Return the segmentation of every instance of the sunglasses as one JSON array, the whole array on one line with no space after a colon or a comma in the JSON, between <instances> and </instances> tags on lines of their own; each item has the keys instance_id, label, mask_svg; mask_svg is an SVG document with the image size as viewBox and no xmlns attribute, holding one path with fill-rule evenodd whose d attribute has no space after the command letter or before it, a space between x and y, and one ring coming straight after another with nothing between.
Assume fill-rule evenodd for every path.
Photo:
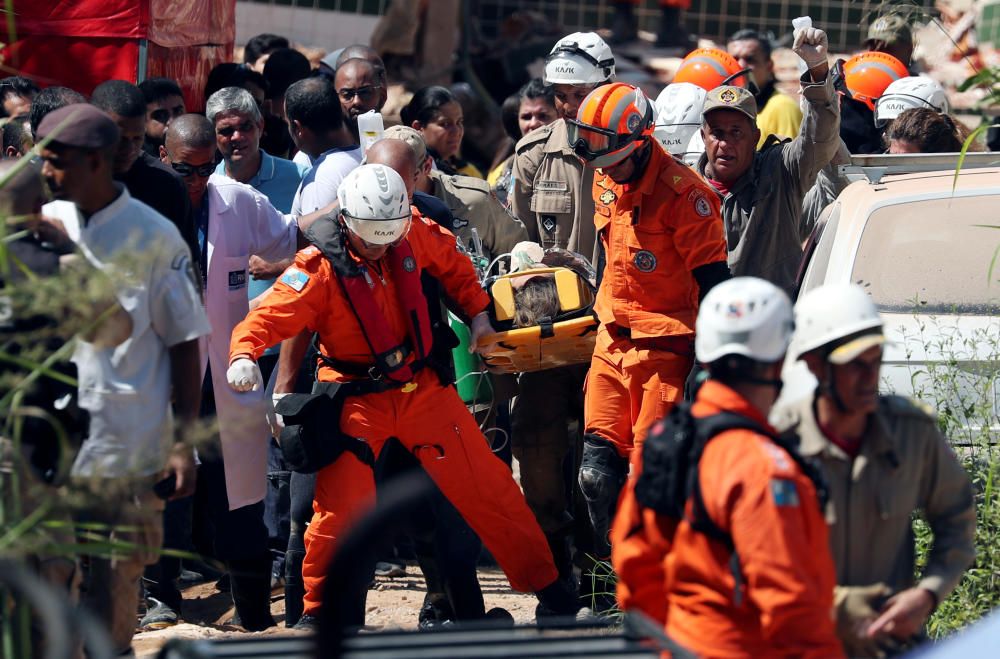
<instances>
[{"instance_id":1,"label":"sunglasses","mask_svg":"<svg viewBox=\"0 0 1000 659\"><path fill-rule=\"evenodd\" d=\"M363 101L370 101L381 87L381 85L372 85L358 88L345 88L337 91L338 94L343 101L350 102L356 95Z\"/></svg>"},{"instance_id":2,"label":"sunglasses","mask_svg":"<svg viewBox=\"0 0 1000 659\"><path fill-rule=\"evenodd\" d=\"M171 162L171 167L180 175L185 178L195 175L202 178L206 178L213 174L216 167L216 163L207 163L196 166L181 162Z\"/></svg>"}]
</instances>

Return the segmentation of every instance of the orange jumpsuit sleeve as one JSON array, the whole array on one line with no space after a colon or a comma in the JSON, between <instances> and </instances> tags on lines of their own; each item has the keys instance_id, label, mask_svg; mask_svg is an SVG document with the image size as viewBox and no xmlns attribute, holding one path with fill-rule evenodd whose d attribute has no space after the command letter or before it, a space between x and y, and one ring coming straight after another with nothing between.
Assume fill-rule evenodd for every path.
<instances>
[{"instance_id":1,"label":"orange jumpsuit sleeve","mask_svg":"<svg viewBox=\"0 0 1000 659\"><path fill-rule=\"evenodd\" d=\"M276 281L271 291L257 308L250 312L232 331L230 349L230 362L239 355L248 355L256 361L266 349L298 334L306 328L315 328L317 318L327 305L329 277L329 270L323 267L324 257L314 246L298 252L293 264Z\"/></svg>"},{"instance_id":2,"label":"orange jumpsuit sleeve","mask_svg":"<svg viewBox=\"0 0 1000 659\"><path fill-rule=\"evenodd\" d=\"M720 487L704 489L707 512L718 525L721 520L729 520L729 528L745 579L747 597L760 614L760 626L763 638L778 656L824 657L843 657L843 649L836 636L833 618L834 567L829 551L827 531L812 485L783 450L758 435L744 431L730 431L719 436L707 446L700 464L701 484L718 483Z\"/></svg>"},{"instance_id":3,"label":"orange jumpsuit sleeve","mask_svg":"<svg viewBox=\"0 0 1000 659\"><path fill-rule=\"evenodd\" d=\"M708 264L727 261L728 251L718 196L701 181L695 181L691 187L681 193L672 222L675 228L674 243L689 272Z\"/></svg>"},{"instance_id":4,"label":"orange jumpsuit sleeve","mask_svg":"<svg viewBox=\"0 0 1000 659\"><path fill-rule=\"evenodd\" d=\"M669 528L653 510L642 508L635 496L634 487L636 480L635 476L628 480L619 502L619 507L612 525L610 536L612 550L611 561L618 578L616 594L620 608L624 611L638 610L662 626L666 624L667 606L665 580L664 559L671 546L669 539L672 535Z\"/></svg>"},{"instance_id":5,"label":"orange jumpsuit sleeve","mask_svg":"<svg viewBox=\"0 0 1000 659\"><path fill-rule=\"evenodd\" d=\"M413 225L408 239L418 248L423 257L421 266L439 280L448 297L455 302L470 319L486 309L490 303L490 298L483 289L470 259L458 250L455 236L446 229L414 212Z\"/></svg>"}]
</instances>

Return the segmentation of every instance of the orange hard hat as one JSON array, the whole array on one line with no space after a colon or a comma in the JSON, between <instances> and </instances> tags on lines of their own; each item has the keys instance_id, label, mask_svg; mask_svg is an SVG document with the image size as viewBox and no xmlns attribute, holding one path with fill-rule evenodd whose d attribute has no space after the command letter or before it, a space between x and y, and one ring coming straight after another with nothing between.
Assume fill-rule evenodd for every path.
<instances>
[{"instance_id":1,"label":"orange hard hat","mask_svg":"<svg viewBox=\"0 0 1000 659\"><path fill-rule=\"evenodd\" d=\"M652 133L654 122L653 106L640 89L625 83L610 83L596 88L582 101L575 119L567 119L568 142L573 151L590 166L596 168L608 167L619 163L634 152Z\"/></svg>"},{"instance_id":2,"label":"orange hard hat","mask_svg":"<svg viewBox=\"0 0 1000 659\"><path fill-rule=\"evenodd\" d=\"M731 84L739 86L746 86L747 75L740 76L736 81L731 79L742 71L736 59L723 50L712 48L700 48L689 53L682 61L673 79L673 83L683 82L692 83L699 86L708 91L723 84Z\"/></svg>"},{"instance_id":3,"label":"orange hard hat","mask_svg":"<svg viewBox=\"0 0 1000 659\"><path fill-rule=\"evenodd\" d=\"M871 110L875 110L875 102L885 91L888 86L895 81L910 75L905 65L894 57L886 53L873 51L859 54L849 59L844 65L844 82L852 98L866 104Z\"/></svg>"}]
</instances>

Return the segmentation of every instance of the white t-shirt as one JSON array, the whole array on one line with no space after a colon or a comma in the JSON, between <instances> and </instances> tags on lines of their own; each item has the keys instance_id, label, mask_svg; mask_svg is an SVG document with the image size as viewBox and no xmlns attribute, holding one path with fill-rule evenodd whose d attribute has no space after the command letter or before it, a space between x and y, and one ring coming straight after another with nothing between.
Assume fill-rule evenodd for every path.
<instances>
[{"instance_id":1,"label":"white t-shirt","mask_svg":"<svg viewBox=\"0 0 1000 659\"><path fill-rule=\"evenodd\" d=\"M44 207L43 214L62 220L86 259L109 275L116 286L115 297L131 317L133 328L129 339L114 348L98 348L88 342L78 341L72 359L78 369L80 406L90 413L90 429L71 471L74 476L112 478L150 475L162 470L173 441L173 420L170 403L171 375L168 348L210 333L210 327L194 279L190 251L173 224L150 207L134 199L123 187L119 197L84 223L73 204L55 202Z\"/></svg>"},{"instance_id":2,"label":"white t-shirt","mask_svg":"<svg viewBox=\"0 0 1000 659\"><path fill-rule=\"evenodd\" d=\"M360 147L347 148L335 148L325 152L316 159L311 169L303 179L292 203L292 214L299 215L310 213L326 206L337 200L337 188L348 173L360 165L364 153Z\"/></svg>"},{"instance_id":3,"label":"white t-shirt","mask_svg":"<svg viewBox=\"0 0 1000 659\"><path fill-rule=\"evenodd\" d=\"M307 169L312 167L313 163L312 158L308 154L303 151L297 151L292 160L292 162L303 167Z\"/></svg>"}]
</instances>

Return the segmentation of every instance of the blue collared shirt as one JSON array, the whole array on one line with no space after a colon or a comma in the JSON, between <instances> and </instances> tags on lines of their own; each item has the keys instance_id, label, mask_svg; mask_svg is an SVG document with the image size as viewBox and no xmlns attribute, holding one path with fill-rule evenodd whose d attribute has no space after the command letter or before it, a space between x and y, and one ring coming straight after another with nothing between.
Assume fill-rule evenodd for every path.
<instances>
[{"instance_id":1,"label":"blue collared shirt","mask_svg":"<svg viewBox=\"0 0 1000 659\"><path fill-rule=\"evenodd\" d=\"M257 174L246 183L266 196L274 207L282 213L290 213L293 199L301 181L309 168L285 159L272 156L261 149L261 163ZM226 176L225 162L220 162L216 169L215 174Z\"/></svg>"}]
</instances>

